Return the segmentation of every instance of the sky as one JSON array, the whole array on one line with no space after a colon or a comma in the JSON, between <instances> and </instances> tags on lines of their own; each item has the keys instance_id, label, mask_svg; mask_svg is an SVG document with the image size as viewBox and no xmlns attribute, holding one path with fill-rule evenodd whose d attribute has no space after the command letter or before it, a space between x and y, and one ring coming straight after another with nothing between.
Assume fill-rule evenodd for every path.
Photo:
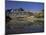
<instances>
[{"instance_id":1,"label":"sky","mask_svg":"<svg viewBox=\"0 0 46 35\"><path fill-rule=\"evenodd\" d=\"M34 11L42 11L40 10L44 9L44 3L34 2L28 2L16 1L8 1L6 2L5 3L5 7L6 9L13 8L11 9L23 8L24 10L28 10L31 11L29 10Z\"/></svg>"}]
</instances>

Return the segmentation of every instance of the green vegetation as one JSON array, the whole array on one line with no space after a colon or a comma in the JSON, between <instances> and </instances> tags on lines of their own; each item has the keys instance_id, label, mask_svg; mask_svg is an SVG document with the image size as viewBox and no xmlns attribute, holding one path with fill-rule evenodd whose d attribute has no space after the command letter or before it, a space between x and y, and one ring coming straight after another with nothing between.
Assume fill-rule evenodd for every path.
<instances>
[{"instance_id":1,"label":"green vegetation","mask_svg":"<svg viewBox=\"0 0 46 35\"><path fill-rule=\"evenodd\" d=\"M44 16L44 14L43 13L39 13L34 16L38 18L43 18Z\"/></svg>"},{"instance_id":2,"label":"green vegetation","mask_svg":"<svg viewBox=\"0 0 46 35\"><path fill-rule=\"evenodd\" d=\"M40 18L44 18L44 10L43 8L42 12L37 13L36 12L35 17Z\"/></svg>"}]
</instances>

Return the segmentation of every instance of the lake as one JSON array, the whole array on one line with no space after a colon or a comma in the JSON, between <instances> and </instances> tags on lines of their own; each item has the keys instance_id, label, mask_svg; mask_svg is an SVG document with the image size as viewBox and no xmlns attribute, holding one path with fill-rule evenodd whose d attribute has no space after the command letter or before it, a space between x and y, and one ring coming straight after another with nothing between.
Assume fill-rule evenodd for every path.
<instances>
[{"instance_id":1,"label":"lake","mask_svg":"<svg viewBox=\"0 0 46 35\"><path fill-rule=\"evenodd\" d=\"M25 21L19 21L13 22L15 23L9 22L6 26L6 33L11 33L9 34L16 33L35 33L40 32L44 32L44 21L43 20L41 21L42 20L38 20L33 22Z\"/></svg>"}]
</instances>

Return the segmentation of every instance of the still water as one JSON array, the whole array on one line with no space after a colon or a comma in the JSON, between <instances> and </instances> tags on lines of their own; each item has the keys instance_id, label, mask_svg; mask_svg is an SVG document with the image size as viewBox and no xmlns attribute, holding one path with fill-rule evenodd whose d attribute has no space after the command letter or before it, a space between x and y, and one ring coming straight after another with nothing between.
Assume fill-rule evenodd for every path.
<instances>
[{"instance_id":1,"label":"still water","mask_svg":"<svg viewBox=\"0 0 46 35\"><path fill-rule=\"evenodd\" d=\"M29 22L30 21L23 22L19 22L21 21L13 23L9 22L9 24L7 24L6 31L8 33L29 33L40 32L44 32L44 21L39 21ZM11 24L10 25L10 23L11 23Z\"/></svg>"}]
</instances>

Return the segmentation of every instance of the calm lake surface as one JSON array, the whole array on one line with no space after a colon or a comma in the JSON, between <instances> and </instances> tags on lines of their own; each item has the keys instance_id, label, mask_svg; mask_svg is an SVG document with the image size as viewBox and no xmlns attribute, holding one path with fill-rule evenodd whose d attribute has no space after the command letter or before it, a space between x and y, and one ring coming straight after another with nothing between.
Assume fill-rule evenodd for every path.
<instances>
[{"instance_id":1,"label":"calm lake surface","mask_svg":"<svg viewBox=\"0 0 46 35\"><path fill-rule=\"evenodd\" d=\"M19 22L14 22L16 23L9 22L6 27L6 33L31 33L40 32L44 32L44 21L36 21L32 22L26 21L27 22L23 21L25 22L17 21Z\"/></svg>"}]
</instances>

